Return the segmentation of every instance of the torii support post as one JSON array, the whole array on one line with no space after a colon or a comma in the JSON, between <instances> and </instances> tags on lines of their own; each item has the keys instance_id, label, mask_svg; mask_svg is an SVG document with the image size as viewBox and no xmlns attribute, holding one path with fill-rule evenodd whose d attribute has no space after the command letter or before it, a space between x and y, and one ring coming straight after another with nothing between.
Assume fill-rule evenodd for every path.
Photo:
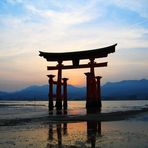
<instances>
[{"instance_id":1,"label":"torii support post","mask_svg":"<svg viewBox=\"0 0 148 148\"><path fill-rule=\"evenodd\" d=\"M86 85L87 91L86 106L87 109L92 108L98 108L98 103L96 95L96 86L95 88L96 84L97 83L94 83L93 79L95 78L92 78L92 74L90 73L85 73L86 77L86 83L87 87Z\"/></svg>"},{"instance_id":2,"label":"torii support post","mask_svg":"<svg viewBox=\"0 0 148 148\"><path fill-rule=\"evenodd\" d=\"M86 77L87 83L86 81L87 85L87 99L86 106L87 110L89 108L98 108L97 91L96 82L94 70L95 61L94 60L96 59L92 58L91 58L89 63L88 64L90 67L90 73L85 73L85 74L87 78Z\"/></svg>"},{"instance_id":3,"label":"torii support post","mask_svg":"<svg viewBox=\"0 0 148 148\"><path fill-rule=\"evenodd\" d=\"M94 60L96 59L92 58L88 60L90 60L89 66L90 64L90 73L94 76L95 75L94 71L95 61Z\"/></svg>"},{"instance_id":4,"label":"torii support post","mask_svg":"<svg viewBox=\"0 0 148 148\"><path fill-rule=\"evenodd\" d=\"M68 78L64 78L62 79L63 81L63 106L64 110L67 110L67 82Z\"/></svg>"},{"instance_id":5,"label":"torii support post","mask_svg":"<svg viewBox=\"0 0 148 148\"><path fill-rule=\"evenodd\" d=\"M97 76L96 78L97 82L97 89L98 99L99 107L101 108L102 107L101 98L101 87L100 83L101 85L100 81L102 77L101 76Z\"/></svg>"},{"instance_id":6,"label":"torii support post","mask_svg":"<svg viewBox=\"0 0 148 148\"><path fill-rule=\"evenodd\" d=\"M97 89L96 84L95 73L94 68L96 63L94 58L91 58L90 61L89 66L90 64L90 77L91 75L90 79L90 83L92 84L90 84L92 96L92 100L97 100Z\"/></svg>"},{"instance_id":7,"label":"torii support post","mask_svg":"<svg viewBox=\"0 0 148 148\"><path fill-rule=\"evenodd\" d=\"M53 85L54 83L53 78L56 76L54 75L47 75L47 76L49 79L49 92L48 97L49 101L48 104L49 111L52 111L53 109Z\"/></svg>"},{"instance_id":8,"label":"torii support post","mask_svg":"<svg viewBox=\"0 0 148 148\"><path fill-rule=\"evenodd\" d=\"M86 77L86 106L87 108L87 103L91 93L90 92L90 87L89 89L90 83L89 85L90 79L89 81L90 77L90 73L85 73Z\"/></svg>"},{"instance_id":9,"label":"torii support post","mask_svg":"<svg viewBox=\"0 0 148 148\"><path fill-rule=\"evenodd\" d=\"M62 74L62 61L58 61L58 66L57 64L58 70L58 75L57 80L57 84L56 97L56 108L57 110L61 110L62 108L62 101L61 88L62 82L61 84Z\"/></svg>"}]
</instances>

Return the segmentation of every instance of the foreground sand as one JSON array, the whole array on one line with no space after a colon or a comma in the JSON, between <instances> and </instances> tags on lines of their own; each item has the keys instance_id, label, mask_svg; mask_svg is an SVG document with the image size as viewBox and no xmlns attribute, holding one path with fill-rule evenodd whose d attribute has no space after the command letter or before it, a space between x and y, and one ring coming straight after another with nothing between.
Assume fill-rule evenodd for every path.
<instances>
[{"instance_id":1,"label":"foreground sand","mask_svg":"<svg viewBox=\"0 0 148 148\"><path fill-rule=\"evenodd\" d=\"M132 148L132 147L143 148L148 147L148 114L147 109L139 111L122 112L107 114L103 114L100 116L96 115L82 116L75 116L69 117L63 116L62 118L56 117L47 117L30 120L29 119L21 120L17 119L11 122L1 121L0 132L0 148L15 147L21 148L24 147L32 147L36 148L53 147L94 147L92 146L99 147L112 147L123 148L127 147Z\"/></svg>"}]
</instances>

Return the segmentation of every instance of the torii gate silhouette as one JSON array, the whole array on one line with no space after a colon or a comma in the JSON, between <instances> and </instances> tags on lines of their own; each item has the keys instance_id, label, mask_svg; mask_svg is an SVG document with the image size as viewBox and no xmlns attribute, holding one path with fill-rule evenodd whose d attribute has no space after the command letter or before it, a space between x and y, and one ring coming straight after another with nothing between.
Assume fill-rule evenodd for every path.
<instances>
[{"instance_id":1,"label":"torii gate silhouette","mask_svg":"<svg viewBox=\"0 0 148 148\"><path fill-rule=\"evenodd\" d=\"M87 91L86 104L86 108L101 108L101 97L100 82L101 76L95 76L95 73L94 68L97 67L103 67L107 66L107 62L97 63L95 61L96 58L103 58L108 56L108 54L115 52L115 48L117 44L114 44L114 45L102 48L94 49L90 50L73 52L57 53L50 53L39 51L40 52L39 56L43 57L48 61L56 61L59 63L55 66L47 66L47 70L58 70L57 81L55 81L52 79L56 76L52 75L47 75L49 79L49 110L53 110L53 97L54 99L53 90L53 84L55 84L57 85L56 94L56 109L61 111L63 105L63 107L65 111L67 108L67 82L68 78L62 78L62 70L67 69L89 68L90 68L90 72L85 73L86 77L86 87ZM90 61L89 63L85 64L79 64L79 61L85 59L89 59ZM63 61L72 61L72 65L62 65ZM63 87L63 96L62 93L62 85ZM62 100L64 100L64 102L62 106L62 104ZM62 81L63 79L63 83Z\"/></svg>"}]
</instances>

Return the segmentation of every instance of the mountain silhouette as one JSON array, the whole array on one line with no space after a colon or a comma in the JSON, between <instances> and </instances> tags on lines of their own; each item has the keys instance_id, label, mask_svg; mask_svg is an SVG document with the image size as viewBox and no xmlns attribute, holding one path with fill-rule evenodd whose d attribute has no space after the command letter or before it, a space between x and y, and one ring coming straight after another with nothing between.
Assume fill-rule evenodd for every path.
<instances>
[{"instance_id":1,"label":"mountain silhouette","mask_svg":"<svg viewBox=\"0 0 148 148\"><path fill-rule=\"evenodd\" d=\"M121 99L127 99L125 98L132 99L148 99L148 80L144 79L140 79L142 80L125 80L118 82L111 83L111 82L106 83L102 88L102 93L103 97L107 99L107 98L110 99L108 98L116 99L120 98Z\"/></svg>"},{"instance_id":2,"label":"mountain silhouette","mask_svg":"<svg viewBox=\"0 0 148 148\"><path fill-rule=\"evenodd\" d=\"M101 90L102 94L102 99L107 100L120 100L129 99L133 100L138 99L148 99L148 80L144 79L140 80L125 80L118 82L109 82L102 86ZM49 87L48 85L36 86L38 85L35 85L28 87L19 91L11 92L12 93L4 92L0 91L0 100L48 100L48 91ZM68 85L68 96L69 100L74 100L72 99L78 100L85 99L86 92L86 88L84 87L77 87L70 85ZM56 88L54 85L54 93L56 92Z\"/></svg>"},{"instance_id":3,"label":"mountain silhouette","mask_svg":"<svg viewBox=\"0 0 148 148\"><path fill-rule=\"evenodd\" d=\"M48 85L36 86L38 85L33 85L19 91L9 93L5 92L1 92L0 90L0 100L48 100L48 93L49 87ZM68 96L70 99L74 99L78 100L86 98L85 97L86 91L85 87L81 87L81 88L70 85L68 85ZM54 85L53 91L54 89L54 93L56 93L56 88Z\"/></svg>"}]
</instances>

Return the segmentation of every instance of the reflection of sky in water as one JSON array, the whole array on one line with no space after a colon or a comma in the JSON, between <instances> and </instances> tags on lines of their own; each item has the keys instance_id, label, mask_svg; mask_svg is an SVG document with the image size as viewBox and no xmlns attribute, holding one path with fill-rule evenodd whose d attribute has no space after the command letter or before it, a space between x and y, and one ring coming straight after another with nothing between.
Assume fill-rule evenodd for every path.
<instances>
[{"instance_id":1,"label":"reflection of sky in water","mask_svg":"<svg viewBox=\"0 0 148 148\"><path fill-rule=\"evenodd\" d=\"M0 101L0 119L18 118L35 117L45 116L48 115L48 102L46 101L7 101ZM106 112L123 111L128 110L139 109L144 106L148 105L148 101L102 101L102 111L100 112ZM69 101L68 103L69 107L68 111L68 115L81 115L86 114L85 105L85 101Z\"/></svg>"},{"instance_id":2,"label":"reflection of sky in water","mask_svg":"<svg viewBox=\"0 0 148 148\"><path fill-rule=\"evenodd\" d=\"M35 122L31 122L24 124L20 125L20 124L13 126L0 126L0 147L34 147L32 148L41 147L74 147L120 147L146 147L148 143L147 142L148 137L147 124L148 114L144 113L132 119L122 121L118 121L102 122L93 120L93 121L69 123L63 122L41 122L43 121ZM4 118L13 118L20 117L18 118L33 117L37 117L41 116L48 115L48 111L47 102L13 102L13 106L9 101L4 103L11 106L0 106L0 115L1 119ZM103 112L106 112L139 108L143 107L143 106L147 105L147 101L103 101ZM74 101L69 103L69 114L84 114L85 110L85 102L81 101L81 102Z\"/></svg>"},{"instance_id":3,"label":"reflection of sky in water","mask_svg":"<svg viewBox=\"0 0 148 148\"><path fill-rule=\"evenodd\" d=\"M13 126L9 127L5 126L6 127L0 127L1 134L0 137L0 146L5 147L13 147L11 146L20 147L50 147L60 145L64 146L68 146L87 147L91 147L91 144L95 144L97 148L98 147L146 147L147 143L148 136L147 127L147 122L143 122L141 121L137 122L127 121L105 122L97 122L93 121L93 122L63 123L50 123L46 124L36 123L29 123L26 125Z\"/></svg>"}]
</instances>

